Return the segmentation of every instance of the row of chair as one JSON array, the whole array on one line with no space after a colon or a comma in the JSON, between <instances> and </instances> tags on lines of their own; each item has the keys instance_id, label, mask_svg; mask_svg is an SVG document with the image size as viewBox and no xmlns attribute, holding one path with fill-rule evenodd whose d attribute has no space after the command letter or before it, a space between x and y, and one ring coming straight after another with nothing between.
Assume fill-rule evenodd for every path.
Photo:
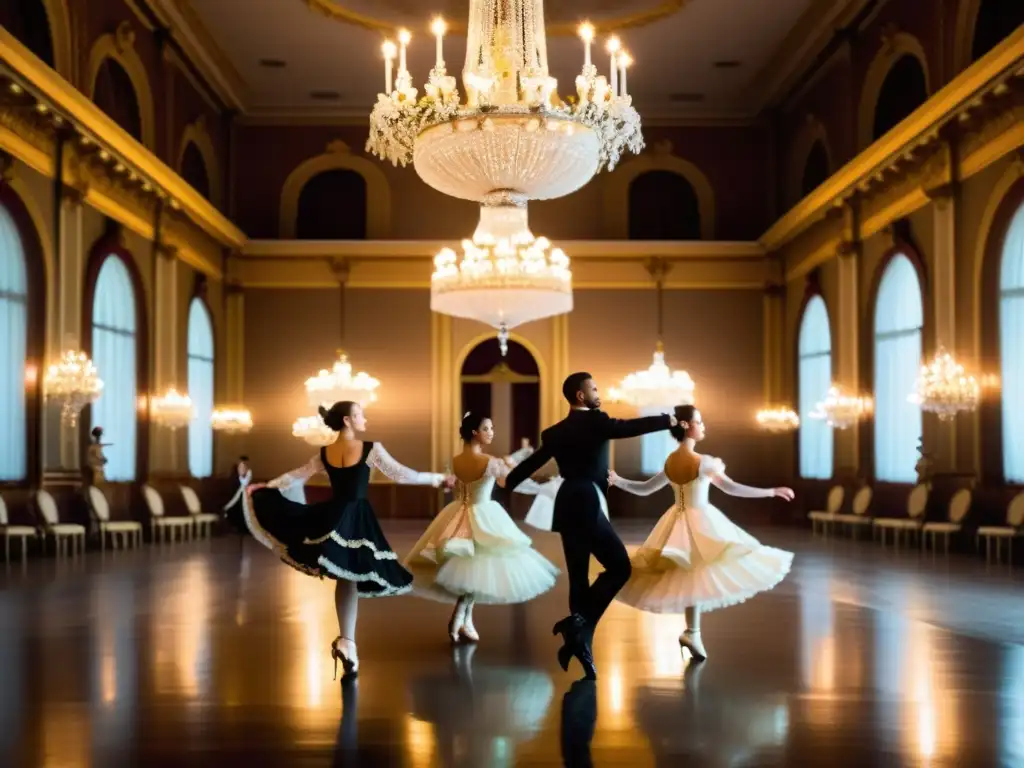
<instances>
[{"instance_id":1,"label":"row of chair","mask_svg":"<svg viewBox=\"0 0 1024 768\"><path fill-rule=\"evenodd\" d=\"M52 538L57 556L84 552L87 535L86 526L76 523L66 523L61 521L58 505L52 494L46 490L37 490L34 495L35 506L39 514L40 525L10 525L6 505L0 496L0 535L4 540L5 561L10 562L12 540L20 540L22 560L26 558L28 541L34 539L47 540ZM181 485L179 489L188 512L188 516L166 516L162 495L149 484L142 486L142 493L149 515L151 537L154 542L189 540L195 535L208 536L220 518L217 514L204 513L198 495L190 486ZM100 487L88 486L84 493L92 516L97 525L101 550L105 550L108 539L114 549L138 546L142 543L143 524L136 520L111 520L109 502Z\"/></svg>"},{"instance_id":2,"label":"row of chair","mask_svg":"<svg viewBox=\"0 0 1024 768\"><path fill-rule=\"evenodd\" d=\"M869 513L872 497L871 486L862 486L855 494L851 502L852 513L841 513L846 489L837 485L829 490L826 510L811 511L808 515L813 531L826 532L834 526L855 532L869 527L874 538L879 538L885 545L888 532L892 532L892 542L899 546L903 533L910 539L916 534L923 549L929 541L934 549L940 536L943 540L944 550L948 553L950 537L961 531L971 506L972 494L967 488L955 491L948 504L946 521L928 521L924 520L929 494L929 486L920 483L912 489L907 500L907 516L899 518L873 517ZM976 531L975 541L976 549L980 549L980 541L985 540L987 560L992 558L994 542L996 559L1001 559L1003 542L1007 542L1008 558L1012 563L1013 541L1020 536L1024 536L1024 491L1013 498L1007 508L1005 525L979 527Z\"/></svg>"}]
</instances>

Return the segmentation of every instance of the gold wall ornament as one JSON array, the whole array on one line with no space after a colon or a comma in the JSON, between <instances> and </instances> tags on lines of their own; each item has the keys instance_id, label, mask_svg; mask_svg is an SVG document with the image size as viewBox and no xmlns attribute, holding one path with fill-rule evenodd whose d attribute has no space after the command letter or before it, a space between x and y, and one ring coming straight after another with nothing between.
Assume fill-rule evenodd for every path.
<instances>
[{"instance_id":1,"label":"gold wall ornament","mask_svg":"<svg viewBox=\"0 0 1024 768\"><path fill-rule=\"evenodd\" d=\"M130 21L125 20L120 23L116 29L114 39L117 51L122 54L134 48L136 40L136 34L133 26Z\"/></svg>"}]
</instances>

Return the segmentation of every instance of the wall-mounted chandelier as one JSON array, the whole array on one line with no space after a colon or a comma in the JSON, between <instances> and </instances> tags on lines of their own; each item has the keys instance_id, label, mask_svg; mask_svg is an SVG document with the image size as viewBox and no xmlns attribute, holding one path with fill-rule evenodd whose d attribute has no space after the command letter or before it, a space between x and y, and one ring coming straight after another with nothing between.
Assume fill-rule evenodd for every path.
<instances>
[{"instance_id":1,"label":"wall-mounted chandelier","mask_svg":"<svg viewBox=\"0 0 1024 768\"><path fill-rule=\"evenodd\" d=\"M50 365L44 378L44 391L46 398L61 402L61 418L67 425L74 427L83 408L98 399L104 386L93 363L85 353L74 351L65 351L57 363Z\"/></svg>"},{"instance_id":2,"label":"wall-mounted chandelier","mask_svg":"<svg viewBox=\"0 0 1024 768\"><path fill-rule=\"evenodd\" d=\"M833 385L828 391L825 399L817 404L814 411L808 415L812 418L824 420L834 428L842 430L848 428L871 413L873 408L873 401L867 397L848 395L839 385Z\"/></svg>"},{"instance_id":3,"label":"wall-mounted chandelier","mask_svg":"<svg viewBox=\"0 0 1024 768\"><path fill-rule=\"evenodd\" d=\"M794 431L799 427L800 421L799 416L791 408L785 407L761 409L756 416L757 423L760 428L771 433L784 433Z\"/></svg>"},{"instance_id":4,"label":"wall-mounted chandelier","mask_svg":"<svg viewBox=\"0 0 1024 768\"><path fill-rule=\"evenodd\" d=\"M151 420L158 425L169 429L173 431L188 426L196 417L195 407L190 397L186 394L180 394L173 388L169 388L162 396L152 397L150 404Z\"/></svg>"},{"instance_id":5,"label":"wall-mounted chandelier","mask_svg":"<svg viewBox=\"0 0 1024 768\"><path fill-rule=\"evenodd\" d=\"M941 421L951 421L961 412L971 412L977 408L981 395L981 386L975 377L967 375L962 365L958 364L950 354L940 347L932 363L922 366L916 387L916 391L908 397L909 401L919 405L923 411L935 413Z\"/></svg>"},{"instance_id":6,"label":"wall-mounted chandelier","mask_svg":"<svg viewBox=\"0 0 1024 768\"><path fill-rule=\"evenodd\" d=\"M609 40L610 78L599 75L590 58L595 29L587 23L579 28L585 51L583 70L575 80L576 97L568 104L557 95L557 81L549 74L542 0L470 0L466 56L462 79L467 99L463 102L454 77L447 74L443 54L444 21L436 18L431 28L436 40L436 60L420 98L405 63L411 33L400 29L397 46L391 41L384 42L385 87L371 113L367 151L398 166L412 162L423 181L444 194L481 203L481 220L472 241L464 241L461 261L451 249L442 250L435 260L431 308L436 312L480 321L498 329L503 353L507 346L508 330L522 323L571 311L571 277L568 258L528 230L526 208L529 200L552 199L572 193L586 184L601 168L613 169L624 151L640 152L644 146L639 117L626 90L626 70L633 62L616 37ZM395 55L399 58L397 76L392 80Z\"/></svg>"},{"instance_id":7,"label":"wall-mounted chandelier","mask_svg":"<svg viewBox=\"0 0 1024 768\"><path fill-rule=\"evenodd\" d=\"M242 406L226 406L216 408L211 415L211 427L215 431L227 434L246 434L251 431L254 425L251 413Z\"/></svg>"}]
</instances>

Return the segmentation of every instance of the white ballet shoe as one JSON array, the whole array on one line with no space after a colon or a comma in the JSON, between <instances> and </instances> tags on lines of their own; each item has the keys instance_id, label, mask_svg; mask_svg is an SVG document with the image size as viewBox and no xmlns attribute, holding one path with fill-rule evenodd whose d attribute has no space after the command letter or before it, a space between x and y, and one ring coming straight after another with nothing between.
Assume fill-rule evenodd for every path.
<instances>
[{"instance_id":1,"label":"white ballet shoe","mask_svg":"<svg viewBox=\"0 0 1024 768\"><path fill-rule=\"evenodd\" d=\"M473 623L472 609L474 604L472 600L467 602L467 607L464 621L461 630L461 635L467 640L472 643L476 643L480 641L480 637Z\"/></svg>"},{"instance_id":2,"label":"white ballet shoe","mask_svg":"<svg viewBox=\"0 0 1024 768\"><path fill-rule=\"evenodd\" d=\"M452 643L458 643L463 633L468 611L468 601L460 598L455 607L448 625L448 631L450 639Z\"/></svg>"},{"instance_id":3,"label":"white ballet shoe","mask_svg":"<svg viewBox=\"0 0 1024 768\"><path fill-rule=\"evenodd\" d=\"M695 660L700 661L705 661L708 657L701 638L700 630L694 630L686 629L679 638L680 647L687 649Z\"/></svg>"}]
</instances>

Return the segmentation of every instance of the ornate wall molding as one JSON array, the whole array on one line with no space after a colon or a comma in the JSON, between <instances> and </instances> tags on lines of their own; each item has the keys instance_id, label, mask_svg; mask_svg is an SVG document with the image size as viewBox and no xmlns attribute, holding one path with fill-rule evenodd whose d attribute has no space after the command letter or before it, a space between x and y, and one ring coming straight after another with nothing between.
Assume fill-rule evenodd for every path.
<instances>
[{"instance_id":1,"label":"ornate wall molding","mask_svg":"<svg viewBox=\"0 0 1024 768\"><path fill-rule=\"evenodd\" d=\"M867 147L874 142L873 129L877 102L888 73L894 64L905 55L912 55L918 60L924 73L926 93L930 96L933 92L931 75L926 52L920 41L914 36L904 32L892 32L883 36L880 49L869 66L863 83L858 110L858 146Z\"/></svg>"},{"instance_id":2,"label":"ornate wall molding","mask_svg":"<svg viewBox=\"0 0 1024 768\"><path fill-rule=\"evenodd\" d=\"M67 0L42 0L49 23L53 49L55 70L70 83L77 83L77 60L72 42L72 22Z\"/></svg>"},{"instance_id":3,"label":"ornate wall molding","mask_svg":"<svg viewBox=\"0 0 1024 768\"><path fill-rule=\"evenodd\" d=\"M90 52L85 92L90 98L94 98L97 78L102 64L108 59L114 60L123 67L131 80L138 101L143 145L154 151L156 147L156 121L153 95L146 68L134 47L135 39L135 32L130 22L121 22L115 33L103 35L95 41Z\"/></svg>"},{"instance_id":4,"label":"ornate wall molding","mask_svg":"<svg viewBox=\"0 0 1024 768\"><path fill-rule=\"evenodd\" d=\"M817 117L812 114L808 113L790 149L787 176L786 200L795 202L803 198L802 181L803 175L810 153L816 142L821 142L828 159L830 174L835 170L834 158L825 127Z\"/></svg>"},{"instance_id":5,"label":"ornate wall molding","mask_svg":"<svg viewBox=\"0 0 1024 768\"><path fill-rule=\"evenodd\" d=\"M185 152L190 142L196 147L203 159L209 183L210 202L218 206L223 202L223 182L221 176L222 165L217 155L216 149L208 130L206 115L200 115L195 121L186 126L180 140L176 163L177 173L181 174Z\"/></svg>"}]
</instances>

